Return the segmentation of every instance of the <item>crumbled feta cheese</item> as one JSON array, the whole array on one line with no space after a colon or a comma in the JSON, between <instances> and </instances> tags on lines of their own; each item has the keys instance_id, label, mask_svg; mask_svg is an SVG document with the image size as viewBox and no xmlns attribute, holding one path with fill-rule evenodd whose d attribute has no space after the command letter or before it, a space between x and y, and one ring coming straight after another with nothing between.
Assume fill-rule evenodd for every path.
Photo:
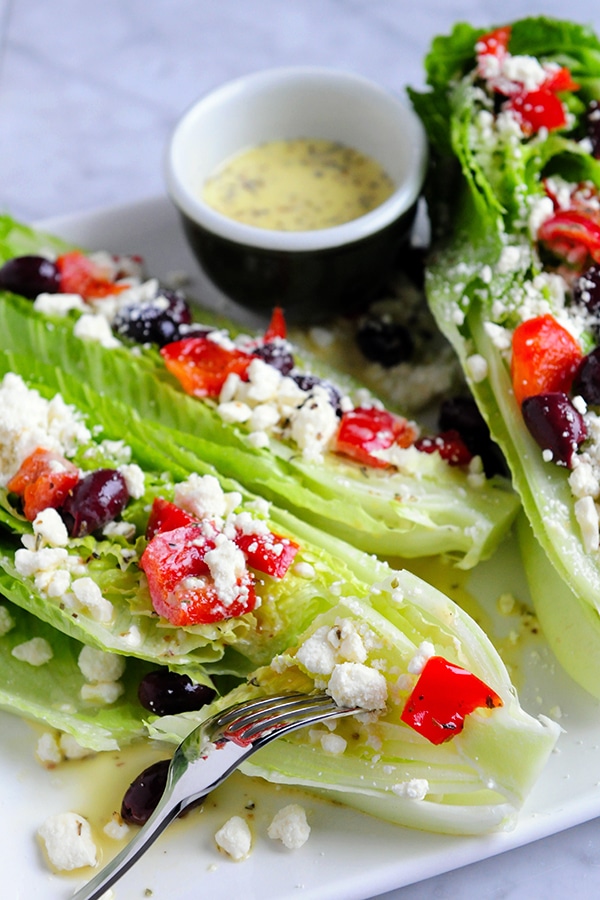
<instances>
[{"instance_id":1,"label":"crumbled feta cheese","mask_svg":"<svg viewBox=\"0 0 600 900\"><path fill-rule=\"evenodd\" d=\"M402 796L412 800L423 800L429 792L429 782L425 779L413 778L413 779L393 785L392 789L398 796Z\"/></svg>"},{"instance_id":2,"label":"crumbled feta cheese","mask_svg":"<svg viewBox=\"0 0 600 900\"><path fill-rule=\"evenodd\" d=\"M17 659L35 667L42 666L51 660L53 656L52 647L46 639L41 637L34 637L29 640L15 646L11 651L11 655Z\"/></svg>"},{"instance_id":3,"label":"crumbled feta cheese","mask_svg":"<svg viewBox=\"0 0 600 900\"><path fill-rule=\"evenodd\" d=\"M38 740L36 748L36 754L41 763L48 768L52 768L62 762L63 757L61 749L59 744L57 735L46 731Z\"/></svg>"},{"instance_id":4,"label":"crumbled feta cheese","mask_svg":"<svg viewBox=\"0 0 600 900\"><path fill-rule=\"evenodd\" d=\"M322 626L301 644L296 653L296 660L307 669L309 673L314 674L327 675L331 674L335 665L336 657L335 649L327 639L329 632L329 626Z\"/></svg>"},{"instance_id":5,"label":"crumbled feta cheese","mask_svg":"<svg viewBox=\"0 0 600 900\"><path fill-rule=\"evenodd\" d=\"M83 608L87 609L92 618L100 622L110 622L114 613L114 609L112 603L104 598L98 585L89 577L85 576L72 581L71 587L74 595Z\"/></svg>"},{"instance_id":6,"label":"crumbled feta cheese","mask_svg":"<svg viewBox=\"0 0 600 900\"><path fill-rule=\"evenodd\" d=\"M215 476L209 475L200 476L196 473L192 473L187 480L176 485L174 493L174 501L176 505L198 518L224 517L226 510L225 494L219 482Z\"/></svg>"},{"instance_id":7,"label":"crumbled feta cheese","mask_svg":"<svg viewBox=\"0 0 600 900\"><path fill-rule=\"evenodd\" d=\"M103 826L103 831L107 836L113 840L120 841L124 839L129 834L130 828L128 824L124 821L119 813L114 812L110 820Z\"/></svg>"},{"instance_id":8,"label":"crumbled feta cheese","mask_svg":"<svg viewBox=\"0 0 600 900\"><path fill-rule=\"evenodd\" d=\"M0 484L5 485L18 470L24 460L38 447L58 452L65 456L71 455L77 446L90 440L91 434L74 408L66 405L60 394L48 401L36 391L28 387L20 376L13 373L7 373L0 384Z\"/></svg>"},{"instance_id":9,"label":"crumbled feta cheese","mask_svg":"<svg viewBox=\"0 0 600 900\"><path fill-rule=\"evenodd\" d=\"M124 692L124 688L121 682L114 681L102 682L87 683L83 685L80 690L80 695L83 700L94 704L107 705L113 704Z\"/></svg>"},{"instance_id":10,"label":"crumbled feta cheese","mask_svg":"<svg viewBox=\"0 0 600 900\"><path fill-rule=\"evenodd\" d=\"M80 744L78 740L74 736L67 733L62 733L58 740L58 744L64 758L73 760L86 758L95 754L93 750Z\"/></svg>"},{"instance_id":11,"label":"crumbled feta cheese","mask_svg":"<svg viewBox=\"0 0 600 900\"><path fill-rule=\"evenodd\" d=\"M123 675L126 665L125 656L97 649L88 645L84 645L79 653L78 666L84 677L88 682L107 681L116 681Z\"/></svg>"},{"instance_id":12,"label":"crumbled feta cheese","mask_svg":"<svg viewBox=\"0 0 600 900\"><path fill-rule=\"evenodd\" d=\"M245 820L239 816L233 816L215 833L215 840L219 849L236 861L243 859L250 853L252 842L252 838L249 826Z\"/></svg>"},{"instance_id":13,"label":"crumbled feta cheese","mask_svg":"<svg viewBox=\"0 0 600 900\"><path fill-rule=\"evenodd\" d=\"M96 341L106 348L111 349L122 346L119 340L114 336L109 321L103 316L90 313L83 313L74 325L73 334L82 340Z\"/></svg>"},{"instance_id":14,"label":"crumbled feta cheese","mask_svg":"<svg viewBox=\"0 0 600 900\"><path fill-rule=\"evenodd\" d=\"M240 596L240 588L239 581L246 572L246 561L243 553L234 542L227 539L224 534L217 535L215 548L206 552L203 559L210 571L219 600L226 606L230 605Z\"/></svg>"},{"instance_id":15,"label":"crumbled feta cheese","mask_svg":"<svg viewBox=\"0 0 600 900\"><path fill-rule=\"evenodd\" d=\"M329 733L323 733L320 738L321 745L324 751L333 755L341 755L345 750L347 746L347 740L340 735Z\"/></svg>"},{"instance_id":16,"label":"crumbled feta cheese","mask_svg":"<svg viewBox=\"0 0 600 900\"><path fill-rule=\"evenodd\" d=\"M65 812L48 817L39 829L38 833L44 844L50 864L59 871L68 871L87 866L95 866L97 861L97 851L92 836L91 826L87 820L75 812Z\"/></svg>"},{"instance_id":17,"label":"crumbled feta cheese","mask_svg":"<svg viewBox=\"0 0 600 900\"><path fill-rule=\"evenodd\" d=\"M473 382L478 383L484 381L488 374L488 367L487 362L481 354L473 354L466 359L466 368Z\"/></svg>"},{"instance_id":18,"label":"crumbled feta cheese","mask_svg":"<svg viewBox=\"0 0 600 900\"><path fill-rule=\"evenodd\" d=\"M70 310L74 310L84 312L89 308L83 299L80 294L62 293L41 293L34 300L33 307L36 311L49 316L66 316Z\"/></svg>"},{"instance_id":19,"label":"crumbled feta cheese","mask_svg":"<svg viewBox=\"0 0 600 900\"><path fill-rule=\"evenodd\" d=\"M306 813L303 807L298 804L290 804L276 812L268 828L268 835L271 839L279 840L289 849L298 849L305 844L310 835L311 828L307 821Z\"/></svg>"},{"instance_id":20,"label":"crumbled feta cheese","mask_svg":"<svg viewBox=\"0 0 600 900\"><path fill-rule=\"evenodd\" d=\"M422 671L426 663L435 653L435 647L430 641L423 641L419 646L417 652L409 662L407 668L411 674L420 674Z\"/></svg>"},{"instance_id":21,"label":"crumbled feta cheese","mask_svg":"<svg viewBox=\"0 0 600 900\"><path fill-rule=\"evenodd\" d=\"M118 470L125 480L127 490L131 498L138 499L144 495L145 489L145 476L143 471L138 464L123 464L118 467Z\"/></svg>"},{"instance_id":22,"label":"crumbled feta cheese","mask_svg":"<svg viewBox=\"0 0 600 900\"><path fill-rule=\"evenodd\" d=\"M55 508L48 508L39 512L34 519L32 523L34 534L42 539L43 542L52 546L63 547L67 545L69 540L68 532L65 523Z\"/></svg>"},{"instance_id":23,"label":"crumbled feta cheese","mask_svg":"<svg viewBox=\"0 0 600 900\"><path fill-rule=\"evenodd\" d=\"M291 437L300 449L306 459L316 461L320 460L324 452L328 447L337 431L339 424L339 420L326 392L322 390L315 390L311 396L292 414L290 430Z\"/></svg>"},{"instance_id":24,"label":"crumbled feta cheese","mask_svg":"<svg viewBox=\"0 0 600 900\"><path fill-rule=\"evenodd\" d=\"M361 663L345 662L335 666L328 682L327 691L339 706L356 707L367 710L381 710L386 707L387 695L387 684L383 674Z\"/></svg>"}]
</instances>

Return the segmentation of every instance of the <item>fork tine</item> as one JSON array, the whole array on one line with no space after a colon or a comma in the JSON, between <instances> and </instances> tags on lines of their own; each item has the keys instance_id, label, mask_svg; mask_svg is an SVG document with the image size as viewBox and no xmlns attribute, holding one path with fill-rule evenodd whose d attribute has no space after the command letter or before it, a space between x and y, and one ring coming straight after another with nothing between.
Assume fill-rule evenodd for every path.
<instances>
[{"instance_id":1,"label":"fork tine","mask_svg":"<svg viewBox=\"0 0 600 900\"><path fill-rule=\"evenodd\" d=\"M340 707L327 694L298 695L282 695L278 697L265 698L265 703L258 702L250 708L241 708L228 718L225 728L220 722L223 736L240 741L251 741L273 731L285 728L299 728L306 722L320 721L334 715L338 716L343 715L344 709ZM348 714L353 710L348 709Z\"/></svg>"}]
</instances>

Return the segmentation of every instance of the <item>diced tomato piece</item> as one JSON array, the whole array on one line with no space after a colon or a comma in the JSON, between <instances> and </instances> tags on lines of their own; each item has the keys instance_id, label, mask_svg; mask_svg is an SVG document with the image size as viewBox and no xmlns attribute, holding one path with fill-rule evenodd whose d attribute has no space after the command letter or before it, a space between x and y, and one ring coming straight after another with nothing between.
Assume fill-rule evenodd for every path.
<instances>
[{"instance_id":1,"label":"diced tomato piece","mask_svg":"<svg viewBox=\"0 0 600 900\"><path fill-rule=\"evenodd\" d=\"M243 552L246 557L249 567L278 579L282 578L288 570L299 549L298 545L288 538L279 536L271 532L264 534L248 534L239 532L235 538L235 543Z\"/></svg>"},{"instance_id":2,"label":"diced tomato piece","mask_svg":"<svg viewBox=\"0 0 600 900\"><path fill-rule=\"evenodd\" d=\"M537 133L542 127L550 131L564 127L566 123L566 115L564 105L558 96L551 90L543 87L533 91L518 93L510 98L507 104L507 108L512 110L519 120L524 131L529 134Z\"/></svg>"},{"instance_id":3,"label":"diced tomato piece","mask_svg":"<svg viewBox=\"0 0 600 900\"><path fill-rule=\"evenodd\" d=\"M38 448L23 461L18 471L10 480L7 485L9 491L17 494L22 498L24 515L29 521L33 521L39 512L48 508L58 508L63 504L70 492L78 482L80 477L78 468L59 453L42 448Z\"/></svg>"},{"instance_id":4,"label":"diced tomato piece","mask_svg":"<svg viewBox=\"0 0 600 900\"><path fill-rule=\"evenodd\" d=\"M492 709L502 706L503 702L499 695L471 672L439 656L433 656L428 659L408 700L401 715L401 720L426 738L433 744L440 744L453 738L463 730L465 717L478 708Z\"/></svg>"},{"instance_id":5,"label":"diced tomato piece","mask_svg":"<svg viewBox=\"0 0 600 900\"><path fill-rule=\"evenodd\" d=\"M583 356L582 350L574 337L549 313L522 322L514 331L512 343L511 375L515 397L520 406L526 397L552 392L563 392L568 393L576 370Z\"/></svg>"},{"instance_id":6,"label":"diced tomato piece","mask_svg":"<svg viewBox=\"0 0 600 900\"><path fill-rule=\"evenodd\" d=\"M167 368L177 379L185 392L193 396L202 397L217 398L229 374L236 373L243 377L252 359L252 355L240 350L227 348L204 336L187 338L167 344L160 351Z\"/></svg>"},{"instance_id":7,"label":"diced tomato piece","mask_svg":"<svg viewBox=\"0 0 600 900\"><path fill-rule=\"evenodd\" d=\"M477 40L475 49L479 61L483 57L492 56L501 60L507 53L511 32L510 26L505 26L496 29L483 35Z\"/></svg>"},{"instance_id":8,"label":"diced tomato piece","mask_svg":"<svg viewBox=\"0 0 600 900\"><path fill-rule=\"evenodd\" d=\"M406 419L382 409L360 407L343 414L336 439L336 451L368 466L384 468L390 464L373 454L378 451L387 449L395 444L406 448L414 442L416 435L414 429Z\"/></svg>"},{"instance_id":9,"label":"diced tomato piece","mask_svg":"<svg viewBox=\"0 0 600 900\"><path fill-rule=\"evenodd\" d=\"M425 436L418 439L415 443L415 447L420 451L429 453L438 452L440 455L449 465L458 466L468 465L472 459L473 455L468 448L463 439L457 430L452 429L433 436Z\"/></svg>"},{"instance_id":10,"label":"diced tomato piece","mask_svg":"<svg viewBox=\"0 0 600 900\"><path fill-rule=\"evenodd\" d=\"M176 626L186 626L212 623L239 616L252 610L256 604L256 598L253 575L246 570L236 581L236 596L226 599L220 595L205 559L206 554L215 548L215 539L205 536L202 524L193 524L156 534L148 544L140 560L140 565L146 575L153 607L157 613Z\"/></svg>"},{"instance_id":11,"label":"diced tomato piece","mask_svg":"<svg viewBox=\"0 0 600 900\"><path fill-rule=\"evenodd\" d=\"M79 294L86 299L93 299L100 298L123 291L126 286L115 282L107 276L97 264L79 251L72 251L57 257L56 265L60 274L60 292Z\"/></svg>"},{"instance_id":12,"label":"diced tomato piece","mask_svg":"<svg viewBox=\"0 0 600 900\"><path fill-rule=\"evenodd\" d=\"M584 212L573 210L560 210L543 222L538 231L538 239L559 255L569 259L573 249L582 248L585 256L590 255L595 262L600 262L600 224Z\"/></svg>"},{"instance_id":13,"label":"diced tomato piece","mask_svg":"<svg viewBox=\"0 0 600 900\"><path fill-rule=\"evenodd\" d=\"M192 524L197 521L193 516L175 504L161 497L156 497L153 502L146 530L146 538L149 540L157 534L161 532L171 531L177 528Z\"/></svg>"},{"instance_id":14,"label":"diced tomato piece","mask_svg":"<svg viewBox=\"0 0 600 900\"><path fill-rule=\"evenodd\" d=\"M560 67L555 70L550 72L542 85L544 89L557 93L569 91L574 91L579 89L579 85L573 80L571 73L567 67Z\"/></svg>"},{"instance_id":15,"label":"diced tomato piece","mask_svg":"<svg viewBox=\"0 0 600 900\"><path fill-rule=\"evenodd\" d=\"M264 336L264 342L267 343L272 341L278 338L285 339L287 334L287 327L284 314L283 309L279 307L275 307L273 311L269 325L266 330Z\"/></svg>"}]
</instances>

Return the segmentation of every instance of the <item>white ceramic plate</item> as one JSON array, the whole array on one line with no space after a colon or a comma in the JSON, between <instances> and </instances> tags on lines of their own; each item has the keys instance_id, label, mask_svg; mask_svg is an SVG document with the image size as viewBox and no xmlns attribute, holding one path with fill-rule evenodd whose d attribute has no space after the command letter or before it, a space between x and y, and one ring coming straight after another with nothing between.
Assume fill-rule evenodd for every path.
<instances>
[{"instance_id":1,"label":"white ceramic plate","mask_svg":"<svg viewBox=\"0 0 600 900\"><path fill-rule=\"evenodd\" d=\"M153 900L190 900L197 897L241 896L249 900L362 900L506 851L600 815L600 705L577 687L558 668L540 636L528 634L520 618L496 613L497 598L507 590L523 601L527 596L516 547L508 542L491 561L480 566L462 583L482 605L482 615L492 636L510 647L510 631L522 635L509 658L524 707L533 714L558 715L565 730L542 778L528 800L515 831L478 838L459 838L413 832L292 791L277 788L235 775L204 806L170 828L114 889L114 899L151 896ZM0 806L3 822L0 861L5 886L10 884L12 900L39 896L47 900L66 900L90 873L61 876L49 873L36 839L36 830L49 814L73 809L89 817L97 830L120 805L122 793L141 766L138 758L127 753L64 766L48 773L35 762L36 727L4 713L0 717ZM225 312L237 312L205 282L188 251L174 211L167 199L157 198L137 204L37 223L47 229L90 248L143 254L150 272L162 278L179 271L190 275L189 293ZM304 805L313 831L302 849L290 852L267 838L266 828L275 810L294 800ZM219 855L212 839L216 829L232 814L249 815L254 835L254 848L248 860L235 864ZM119 849L104 842L105 853Z\"/></svg>"}]
</instances>

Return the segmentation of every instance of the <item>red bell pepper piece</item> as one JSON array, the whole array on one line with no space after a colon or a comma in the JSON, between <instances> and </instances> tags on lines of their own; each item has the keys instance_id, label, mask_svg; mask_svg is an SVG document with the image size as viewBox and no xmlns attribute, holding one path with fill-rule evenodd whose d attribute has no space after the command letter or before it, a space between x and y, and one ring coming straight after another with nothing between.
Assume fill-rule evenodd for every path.
<instances>
[{"instance_id":1,"label":"red bell pepper piece","mask_svg":"<svg viewBox=\"0 0 600 900\"><path fill-rule=\"evenodd\" d=\"M395 444L406 448L414 442L416 435L408 420L382 409L360 407L343 414L336 439L336 451L365 465L382 468L390 464L373 454L378 451L387 449Z\"/></svg>"},{"instance_id":2,"label":"red bell pepper piece","mask_svg":"<svg viewBox=\"0 0 600 900\"><path fill-rule=\"evenodd\" d=\"M198 397L217 398L229 374L234 372L243 377L252 359L252 355L238 349L224 347L206 336L185 338L168 344L161 348L160 352L167 368L177 379L186 393Z\"/></svg>"},{"instance_id":3,"label":"red bell pepper piece","mask_svg":"<svg viewBox=\"0 0 600 900\"><path fill-rule=\"evenodd\" d=\"M41 448L37 448L24 460L16 474L11 478L7 485L9 491L22 497L24 515L29 521L33 521L38 513L47 508L59 508L80 479L79 471L77 467L57 452Z\"/></svg>"},{"instance_id":4,"label":"red bell pepper piece","mask_svg":"<svg viewBox=\"0 0 600 900\"><path fill-rule=\"evenodd\" d=\"M522 322L515 330L512 341L511 375L516 402L520 405L526 397L553 392L569 392L576 370L583 356L582 350L574 337L549 313Z\"/></svg>"},{"instance_id":5,"label":"red bell pepper piece","mask_svg":"<svg viewBox=\"0 0 600 900\"><path fill-rule=\"evenodd\" d=\"M401 715L401 720L422 735L433 744L440 744L453 738L463 730L465 717L478 708L492 709L502 706L503 702L498 694L472 673L440 656L433 656L428 659L408 699Z\"/></svg>"},{"instance_id":6,"label":"red bell pepper piece","mask_svg":"<svg viewBox=\"0 0 600 900\"><path fill-rule=\"evenodd\" d=\"M215 549L215 541L205 535L201 524L195 524L156 534L148 544L140 560L140 565L146 575L151 599L155 611L174 625L183 626L212 623L239 616L254 609L256 602L253 575L246 570L237 580L235 597L225 599L219 593L205 558L207 552Z\"/></svg>"},{"instance_id":7,"label":"red bell pepper piece","mask_svg":"<svg viewBox=\"0 0 600 900\"><path fill-rule=\"evenodd\" d=\"M96 263L79 251L72 251L57 257L56 265L60 275L60 289L62 293L73 293L81 295L85 299L97 299L126 290L126 285L118 284L108 277Z\"/></svg>"}]
</instances>

